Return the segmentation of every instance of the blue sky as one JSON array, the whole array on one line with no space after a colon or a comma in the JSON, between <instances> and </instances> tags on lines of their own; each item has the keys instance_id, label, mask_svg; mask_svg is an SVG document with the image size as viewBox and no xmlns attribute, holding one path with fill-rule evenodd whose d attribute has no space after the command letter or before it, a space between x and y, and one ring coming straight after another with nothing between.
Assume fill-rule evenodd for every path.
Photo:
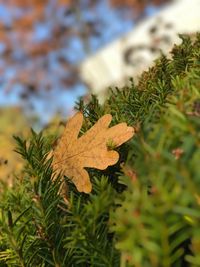
<instances>
[{"instance_id":1,"label":"blue sky","mask_svg":"<svg viewBox=\"0 0 200 267\"><path fill-rule=\"evenodd\" d=\"M99 26L100 37L93 36L89 41L90 53L94 53L99 49L133 29L134 23L132 20L123 18L123 13L110 8L107 0L101 0L96 7L94 13L87 9L81 11L82 20L92 21L97 20L101 21L101 26ZM31 112L36 114L41 118L42 123L46 123L53 115L54 113L59 112L64 115L72 110L74 104L78 97L84 95L87 90L84 84L78 84L70 90L59 91L59 83L56 85L56 76L54 80L55 84L55 88L54 91L45 95L41 91L37 96L33 96L30 100L32 107L31 111L27 107L27 112ZM68 42L67 48L59 51L64 56L70 60L72 64L78 64L87 57L79 38L77 37L72 37ZM13 87L12 91L5 94L2 84L0 91L0 106L17 105L22 105L26 106L26 103L22 103L19 94L23 87L19 85ZM50 38L51 27L50 23L40 23L35 24L34 33L34 40L41 41ZM12 23L12 14L19 15L21 10L13 9L13 13L2 4L0 4L0 17L2 21L8 25ZM66 24L76 28L77 26L72 16L63 17L63 11L61 8L57 14L58 19L66 20ZM49 61L53 69L57 69L56 54L57 52L49 54ZM7 68L3 75L5 75L4 79L8 80L15 75L15 68ZM149 16L153 14L158 10L152 6L148 6L146 9L146 15ZM0 54L6 48L0 41ZM16 50L16 57L20 57L20 51ZM0 58L0 66L4 67L4 62Z\"/></svg>"}]
</instances>

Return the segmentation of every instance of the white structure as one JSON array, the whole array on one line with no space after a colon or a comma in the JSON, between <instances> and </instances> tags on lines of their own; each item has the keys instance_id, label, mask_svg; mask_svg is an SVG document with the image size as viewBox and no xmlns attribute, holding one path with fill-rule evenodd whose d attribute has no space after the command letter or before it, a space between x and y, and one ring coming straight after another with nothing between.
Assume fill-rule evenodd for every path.
<instances>
[{"instance_id":1,"label":"white structure","mask_svg":"<svg viewBox=\"0 0 200 267\"><path fill-rule=\"evenodd\" d=\"M115 41L87 59L80 65L80 72L83 79L89 86L94 94L99 96L100 101L103 101L106 91L109 86L120 86L124 85L129 77L137 78L141 73L143 71L148 69L152 65L154 60L159 57L161 51L167 55L175 43L177 44L181 42L177 34L182 33L192 34L200 30L200 0L177 0L167 6L154 16L149 18L142 22L126 35Z\"/></svg>"}]
</instances>

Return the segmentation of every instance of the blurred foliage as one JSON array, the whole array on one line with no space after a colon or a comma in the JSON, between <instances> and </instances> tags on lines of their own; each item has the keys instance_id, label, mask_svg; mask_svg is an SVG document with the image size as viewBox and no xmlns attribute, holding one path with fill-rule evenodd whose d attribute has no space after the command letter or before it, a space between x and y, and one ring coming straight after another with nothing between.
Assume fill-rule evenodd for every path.
<instances>
[{"instance_id":1,"label":"blurred foliage","mask_svg":"<svg viewBox=\"0 0 200 267\"><path fill-rule=\"evenodd\" d=\"M150 117L145 121L137 137L132 142L132 148L128 155L127 167L120 177L121 182L127 185L128 189L124 194L119 208L117 208L113 214L113 221L114 225L112 229L116 234L116 246L122 253L122 259L124 266L176 266L200 266L200 256L199 252L200 236L200 195L199 184L200 180L199 169L200 147L200 131L199 116L200 96L199 85L200 69L195 67L188 72L186 77L182 79L178 77L173 80L174 93L166 98L166 107L160 109L160 116L155 123L152 123Z\"/></svg>"},{"instance_id":2,"label":"blurred foliage","mask_svg":"<svg viewBox=\"0 0 200 267\"><path fill-rule=\"evenodd\" d=\"M1 63L0 67L1 79L0 77L1 87L7 94L15 92L20 98L23 107L30 112L37 111L37 101L41 104L41 100L51 106L52 113L63 111L59 104L60 100L65 93L65 90L71 90L80 95L86 93L83 88L83 82L79 75L79 62L96 49L93 48L93 43L99 43L98 47L105 44L104 36L105 28L109 26L105 20L106 17L101 16L98 6L102 0L75 1L69 0L8 0L0 2L0 9L2 16L0 16L0 47ZM116 9L116 13L124 19L123 15L128 19L128 15L124 15L125 9L128 13L131 7L122 1L114 2L104 1L110 4L111 9ZM138 17L143 12L145 7L150 4L161 4L168 1L153 1L132 1L131 10L137 10ZM112 33L109 33L107 38L109 42ZM67 111L72 107L72 103ZM130 16L129 21L133 17ZM120 2L120 7L117 6ZM80 87L82 91L80 94ZM142 2L142 8L140 7Z\"/></svg>"},{"instance_id":3,"label":"blurred foliage","mask_svg":"<svg viewBox=\"0 0 200 267\"><path fill-rule=\"evenodd\" d=\"M142 0L109 0L112 6L119 8L128 7L132 15L135 20L141 19L145 14L145 9L147 5L150 5L159 6L166 3L172 1L160 0L148 0L150 1Z\"/></svg>"},{"instance_id":4,"label":"blurred foliage","mask_svg":"<svg viewBox=\"0 0 200 267\"><path fill-rule=\"evenodd\" d=\"M12 108L4 108L0 109L0 184L2 181L8 183L11 187L12 183L13 175L19 174L23 166L23 162L21 158L18 154L14 152L15 144L13 137L14 134L27 136L30 126L28 122L23 115L20 109L14 107ZM0 190L1 193L1 187Z\"/></svg>"},{"instance_id":5,"label":"blurred foliage","mask_svg":"<svg viewBox=\"0 0 200 267\"><path fill-rule=\"evenodd\" d=\"M23 168L23 162L20 156L14 151L16 143L13 137L15 135L20 136L26 138L30 135L30 129L31 125L36 124L37 126L37 122L32 118L31 120L25 117L21 109L17 107L8 107L0 109L0 183L5 183L12 187L14 175L19 175ZM52 145L61 133L64 127L64 122L62 122L60 117L56 115L44 128L44 135L49 137L47 138L51 141Z\"/></svg>"},{"instance_id":6,"label":"blurred foliage","mask_svg":"<svg viewBox=\"0 0 200 267\"><path fill-rule=\"evenodd\" d=\"M84 113L86 120L80 133L87 131L103 114L112 113L113 117L113 124L123 121L135 127L136 134L133 139L118 149L120 156L119 162L103 171L93 169L89 170L93 188L91 194L79 193L67 177L64 178L68 186L68 202L66 203L58 193L61 181L60 176L56 177L52 180L53 174L51 166L52 159L47 159L48 152L52 149L52 134L37 134L33 131L27 140L16 136L17 150L25 161L26 167L24 172L23 179L16 178L12 188L3 191L0 196L0 262L2 267L23 266L33 267L38 266L75 267L96 266L109 267L195 267L200 266L200 180L199 169L200 147L200 78L200 34L198 34L193 42L188 36L182 36L182 44L173 48L172 59L160 58L154 67L144 74L136 86L132 80L131 85L120 90L113 91L104 105L99 105L97 99L93 96L91 101L85 105L81 100L76 108ZM59 133L57 126L55 136Z\"/></svg>"}]
</instances>

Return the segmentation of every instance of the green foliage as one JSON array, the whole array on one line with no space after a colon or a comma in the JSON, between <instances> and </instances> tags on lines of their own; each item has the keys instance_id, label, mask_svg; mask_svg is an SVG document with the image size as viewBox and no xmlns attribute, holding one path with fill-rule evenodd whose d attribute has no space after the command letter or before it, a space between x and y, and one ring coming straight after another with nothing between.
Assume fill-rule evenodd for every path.
<instances>
[{"instance_id":1,"label":"green foliage","mask_svg":"<svg viewBox=\"0 0 200 267\"><path fill-rule=\"evenodd\" d=\"M52 135L32 132L30 139L26 141L18 137L14 138L18 144L17 151L25 160L23 179L19 177L14 183L12 188L5 188L0 196L1 203L0 226L0 266L54 266L59 267L64 266L141 267L195 267L200 266L200 177L199 170L200 148L200 34L197 34L196 39L193 43L189 37L182 36L183 43L179 46L175 46L172 52L172 59L168 59L164 56L158 60L155 66L143 74L137 86L133 82L122 90L117 89L113 91L104 105L100 106L94 95L88 105L80 101L76 107L83 112L86 119L80 132L85 133L103 114L109 113L113 115L113 124L124 121L135 127L136 133L133 139L119 148L120 158L119 163L103 171L89 169L93 187L92 193L88 195L77 192L75 188L66 177L65 181L68 187L67 202L59 195L60 177L56 177L52 180L51 160L47 155L52 147Z\"/></svg>"},{"instance_id":2,"label":"green foliage","mask_svg":"<svg viewBox=\"0 0 200 267\"><path fill-rule=\"evenodd\" d=\"M19 181L12 190L6 192L1 204L2 213L0 226L1 232L1 244L0 260L6 266L87 266L112 266L119 260L119 256L112 243L112 234L109 233L107 228L109 210L112 206L114 201L115 193L105 176L100 179L94 178L94 188L93 193L89 196L78 194L71 184L69 194L70 196L68 206L58 194L60 185L59 178L54 182L52 181L51 159L47 159L49 148L49 144L42 138L42 134L37 134L32 131L32 138L28 142L17 137L15 137L18 144L18 151L27 162L26 171L23 181Z\"/></svg>"},{"instance_id":3,"label":"green foliage","mask_svg":"<svg viewBox=\"0 0 200 267\"><path fill-rule=\"evenodd\" d=\"M200 144L200 126L199 119L200 113L194 111L200 103L200 92L195 85L199 83L200 71L199 69L190 72L184 80L174 79L174 95L167 98L168 103L161 115L159 121L152 125L147 121L143 124L142 129L135 140L131 141L134 154L134 158L130 155L127 164L136 171L138 180L132 182L125 176L120 177L127 185L128 189L123 194L124 198L121 202L121 207L117 209L113 215L113 220L116 224L111 229L116 233L117 239L117 243L116 247L124 252L131 266L160 266L161 262L163 266L200 266L200 251L191 247L195 237L195 243L200 244L199 233L200 235L200 190L199 186L200 180L199 172ZM187 265L188 260L191 265Z\"/></svg>"}]
</instances>

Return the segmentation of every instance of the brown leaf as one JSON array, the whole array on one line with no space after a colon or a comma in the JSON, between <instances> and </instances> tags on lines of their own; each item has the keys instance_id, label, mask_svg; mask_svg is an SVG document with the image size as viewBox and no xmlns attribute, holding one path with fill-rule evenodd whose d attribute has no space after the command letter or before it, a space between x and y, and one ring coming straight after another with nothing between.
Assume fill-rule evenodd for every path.
<instances>
[{"instance_id":1,"label":"brown leaf","mask_svg":"<svg viewBox=\"0 0 200 267\"><path fill-rule=\"evenodd\" d=\"M177 148L172 150L172 154L173 154L176 160L177 160L181 157L184 152L184 150L180 148Z\"/></svg>"},{"instance_id":2,"label":"brown leaf","mask_svg":"<svg viewBox=\"0 0 200 267\"><path fill-rule=\"evenodd\" d=\"M124 163L123 163L120 165L124 174L128 177L129 177L132 182L135 183L137 180L138 179L137 174L134 169L129 166L124 165Z\"/></svg>"},{"instance_id":3,"label":"brown leaf","mask_svg":"<svg viewBox=\"0 0 200 267\"><path fill-rule=\"evenodd\" d=\"M68 120L65 130L56 148L53 153L53 160L52 165L54 170L57 174L60 173L67 176L75 185L78 191L87 193L91 192L92 187L88 173L84 168L87 167L95 168L103 170L117 162L119 158L119 154L115 151L109 150L107 144L112 141L116 148L131 138L134 134L134 127L128 127L126 123L120 123L108 129L108 127L112 119L112 115L107 114L102 117L83 135L79 138L77 138L83 122L83 116L81 112L77 112L72 118Z\"/></svg>"}]
</instances>

